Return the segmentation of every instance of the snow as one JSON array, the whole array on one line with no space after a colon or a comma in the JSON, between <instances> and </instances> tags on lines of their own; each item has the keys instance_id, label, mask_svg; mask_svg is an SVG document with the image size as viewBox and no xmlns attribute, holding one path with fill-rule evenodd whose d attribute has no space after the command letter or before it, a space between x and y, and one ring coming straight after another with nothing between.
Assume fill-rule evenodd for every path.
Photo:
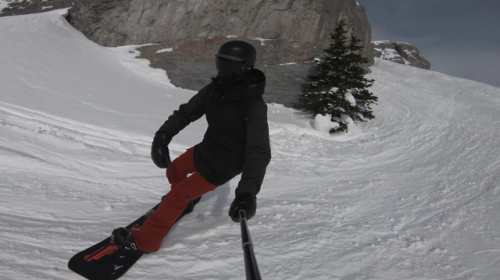
<instances>
[{"instance_id":1,"label":"snow","mask_svg":"<svg viewBox=\"0 0 500 280\"><path fill-rule=\"evenodd\" d=\"M276 39L268 39L257 37L248 37L248 39L253 40L260 41L261 43L261 45L265 45L265 42L268 41L272 41Z\"/></svg>"},{"instance_id":2,"label":"snow","mask_svg":"<svg viewBox=\"0 0 500 280\"><path fill-rule=\"evenodd\" d=\"M347 100L350 104L350 105L354 107L355 105L356 107L356 101L351 91L347 91L349 92L346 92L345 96L345 100Z\"/></svg>"},{"instance_id":3,"label":"snow","mask_svg":"<svg viewBox=\"0 0 500 280\"><path fill-rule=\"evenodd\" d=\"M401 58L401 57L398 52L394 49L389 49L387 48L382 51L382 53L381 58L387 60L391 60Z\"/></svg>"},{"instance_id":4,"label":"snow","mask_svg":"<svg viewBox=\"0 0 500 280\"><path fill-rule=\"evenodd\" d=\"M14 1L11 0L0 0L0 13L2 12L1 10L7 7L8 7L8 5Z\"/></svg>"},{"instance_id":5,"label":"snow","mask_svg":"<svg viewBox=\"0 0 500 280\"><path fill-rule=\"evenodd\" d=\"M359 124L354 131L334 136L314 129L314 121L301 113L278 104L269 104L268 112L273 155L258 201L257 215L248 222L263 279L496 279L500 271L500 129L500 88L377 59L368 78L377 80L371 90L380 98L374 109L376 120ZM88 40L61 17L63 10L40 14L0 18L0 227L0 279L81 279L65 267L72 255L107 236L113 228L127 224L155 204L169 189L163 170L156 168L149 158L151 138L167 116L195 93L172 86L164 71L149 68L148 61L136 58L135 46L104 48ZM195 211L181 221L164 241L160 252L143 257L122 279L245 279L239 225L231 221L227 213L238 177L202 198ZM200 141L206 127L205 120L198 120L175 137L171 145L173 158Z\"/></svg>"},{"instance_id":6,"label":"snow","mask_svg":"<svg viewBox=\"0 0 500 280\"><path fill-rule=\"evenodd\" d=\"M332 128L336 128L340 126L339 123L331 121L331 115L327 114L327 115L316 114L314 121L314 128L319 131L325 132L329 132Z\"/></svg>"},{"instance_id":7,"label":"snow","mask_svg":"<svg viewBox=\"0 0 500 280\"><path fill-rule=\"evenodd\" d=\"M157 53L172 52L173 50L173 48L163 48L165 49L161 49L155 52Z\"/></svg>"},{"instance_id":8,"label":"snow","mask_svg":"<svg viewBox=\"0 0 500 280\"><path fill-rule=\"evenodd\" d=\"M391 43L390 41L386 40L379 40L377 41L372 41L372 43L378 46L378 45L383 44Z\"/></svg>"}]
</instances>

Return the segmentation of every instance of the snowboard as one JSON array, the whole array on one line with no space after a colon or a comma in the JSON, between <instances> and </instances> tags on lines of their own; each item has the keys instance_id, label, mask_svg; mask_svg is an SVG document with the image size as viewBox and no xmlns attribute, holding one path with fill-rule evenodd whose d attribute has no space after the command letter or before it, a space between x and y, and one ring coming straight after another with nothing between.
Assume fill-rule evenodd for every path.
<instances>
[{"instance_id":1,"label":"snowboard","mask_svg":"<svg viewBox=\"0 0 500 280\"><path fill-rule=\"evenodd\" d=\"M142 257L142 254L115 246L111 241L111 237L108 237L100 242L78 253L71 258L68 263L68 268L78 274L89 280L112 280L120 278L129 269ZM158 209L160 203L159 203L151 209L126 227L129 228L136 224L141 225Z\"/></svg>"}]
</instances>

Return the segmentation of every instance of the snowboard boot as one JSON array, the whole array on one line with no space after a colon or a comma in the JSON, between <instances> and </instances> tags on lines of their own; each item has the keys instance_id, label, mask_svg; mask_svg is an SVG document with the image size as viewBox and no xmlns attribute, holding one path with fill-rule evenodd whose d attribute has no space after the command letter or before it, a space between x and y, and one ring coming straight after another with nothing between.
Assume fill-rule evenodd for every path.
<instances>
[{"instance_id":1,"label":"snowboard boot","mask_svg":"<svg viewBox=\"0 0 500 280\"><path fill-rule=\"evenodd\" d=\"M194 210L195 205L201 200L201 196L196 199L190 202L189 203L187 207L185 209L182 214L182 216L190 213Z\"/></svg>"},{"instance_id":2,"label":"snowboard boot","mask_svg":"<svg viewBox=\"0 0 500 280\"><path fill-rule=\"evenodd\" d=\"M111 242L118 247L120 247L140 255L145 254L147 254L151 252L148 252L142 251L138 249L135 242L134 237L128 229L121 227L114 230L113 231L111 235Z\"/></svg>"}]
</instances>

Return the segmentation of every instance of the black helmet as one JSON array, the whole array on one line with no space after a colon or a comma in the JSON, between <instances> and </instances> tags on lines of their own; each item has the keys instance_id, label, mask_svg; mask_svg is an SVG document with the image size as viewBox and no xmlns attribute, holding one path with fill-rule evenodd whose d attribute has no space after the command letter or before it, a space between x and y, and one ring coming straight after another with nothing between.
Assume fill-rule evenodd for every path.
<instances>
[{"instance_id":1,"label":"black helmet","mask_svg":"<svg viewBox=\"0 0 500 280\"><path fill-rule=\"evenodd\" d=\"M256 49L250 44L246 42L242 41L230 41L223 44L216 55L216 67L218 72L226 76L241 75L245 70L253 68L256 60Z\"/></svg>"}]
</instances>

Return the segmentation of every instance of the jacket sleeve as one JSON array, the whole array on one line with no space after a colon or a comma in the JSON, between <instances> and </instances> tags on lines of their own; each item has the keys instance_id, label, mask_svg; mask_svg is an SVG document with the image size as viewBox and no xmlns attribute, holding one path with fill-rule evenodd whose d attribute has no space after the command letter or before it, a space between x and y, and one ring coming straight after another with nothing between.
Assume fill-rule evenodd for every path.
<instances>
[{"instance_id":1,"label":"jacket sleeve","mask_svg":"<svg viewBox=\"0 0 500 280\"><path fill-rule=\"evenodd\" d=\"M208 85L196 94L186 103L180 105L179 109L174 111L160 128L159 131L166 132L171 139L192 122L197 120L202 117L205 113L205 98L209 91L210 85Z\"/></svg>"},{"instance_id":2,"label":"jacket sleeve","mask_svg":"<svg viewBox=\"0 0 500 280\"><path fill-rule=\"evenodd\" d=\"M241 179L236 190L236 194L241 193L251 193L257 196L264 178L267 166L271 159L271 152L269 134L269 129L267 119L267 106L261 98L260 100L251 107L249 111L247 123L247 137L245 161L244 164Z\"/></svg>"}]
</instances>

